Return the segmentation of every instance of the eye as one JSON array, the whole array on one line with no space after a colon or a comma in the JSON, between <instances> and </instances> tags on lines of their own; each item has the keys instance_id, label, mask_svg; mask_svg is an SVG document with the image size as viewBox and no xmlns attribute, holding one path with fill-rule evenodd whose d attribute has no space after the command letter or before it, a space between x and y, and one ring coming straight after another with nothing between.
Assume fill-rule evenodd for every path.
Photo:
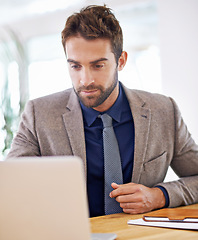
<instances>
[{"instance_id":1,"label":"eye","mask_svg":"<svg viewBox=\"0 0 198 240\"><path fill-rule=\"evenodd\" d=\"M95 64L94 67L96 69L102 69L104 66L104 64Z\"/></svg>"},{"instance_id":2,"label":"eye","mask_svg":"<svg viewBox=\"0 0 198 240\"><path fill-rule=\"evenodd\" d=\"M70 65L72 69L76 70L80 70L81 68L81 66L77 64L74 64Z\"/></svg>"}]
</instances>

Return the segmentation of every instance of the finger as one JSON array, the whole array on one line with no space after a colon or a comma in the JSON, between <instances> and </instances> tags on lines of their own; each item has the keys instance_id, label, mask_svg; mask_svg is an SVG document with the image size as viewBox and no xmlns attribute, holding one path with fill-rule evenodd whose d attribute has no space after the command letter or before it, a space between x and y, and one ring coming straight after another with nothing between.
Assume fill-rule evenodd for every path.
<instances>
[{"instance_id":1,"label":"finger","mask_svg":"<svg viewBox=\"0 0 198 240\"><path fill-rule=\"evenodd\" d=\"M123 195L132 194L138 191L138 184L130 183L128 184L118 185L118 187L116 186L117 188L110 193L110 197L114 198L118 196Z\"/></svg>"},{"instance_id":2,"label":"finger","mask_svg":"<svg viewBox=\"0 0 198 240\"><path fill-rule=\"evenodd\" d=\"M139 203L143 201L143 195L137 192L136 192L132 194L122 195L120 195L116 197L115 198L117 202L122 203Z\"/></svg>"},{"instance_id":3,"label":"finger","mask_svg":"<svg viewBox=\"0 0 198 240\"><path fill-rule=\"evenodd\" d=\"M146 212L144 211L140 208L135 208L133 209L129 208L127 209L123 209L123 212L129 214L134 214L132 215L136 214L140 214Z\"/></svg>"},{"instance_id":4,"label":"finger","mask_svg":"<svg viewBox=\"0 0 198 240\"><path fill-rule=\"evenodd\" d=\"M120 187L128 187L134 185L138 185L140 184L131 183L133 182L124 184L118 184L114 182L112 182L111 186L116 189Z\"/></svg>"},{"instance_id":5,"label":"finger","mask_svg":"<svg viewBox=\"0 0 198 240\"><path fill-rule=\"evenodd\" d=\"M128 202L126 203L120 203L120 207L126 210L127 209L134 209L132 210L136 209L136 210L141 208L142 207L140 203L134 203Z\"/></svg>"},{"instance_id":6,"label":"finger","mask_svg":"<svg viewBox=\"0 0 198 240\"><path fill-rule=\"evenodd\" d=\"M120 185L116 183L113 182L111 185L113 189L117 189Z\"/></svg>"},{"instance_id":7,"label":"finger","mask_svg":"<svg viewBox=\"0 0 198 240\"><path fill-rule=\"evenodd\" d=\"M111 186L114 190L118 188L120 185L118 184L113 182L111 185ZM110 191L109 195L112 199L113 198L111 193Z\"/></svg>"},{"instance_id":8,"label":"finger","mask_svg":"<svg viewBox=\"0 0 198 240\"><path fill-rule=\"evenodd\" d=\"M142 203L121 203L120 206L123 210L123 212L131 214L138 214L143 213L148 211Z\"/></svg>"},{"instance_id":9,"label":"finger","mask_svg":"<svg viewBox=\"0 0 198 240\"><path fill-rule=\"evenodd\" d=\"M133 202L135 203L129 202L123 202L125 203L120 203L120 207L122 207L124 209L144 209L145 207L144 203L142 202Z\"/></svg>"}]
</instances>

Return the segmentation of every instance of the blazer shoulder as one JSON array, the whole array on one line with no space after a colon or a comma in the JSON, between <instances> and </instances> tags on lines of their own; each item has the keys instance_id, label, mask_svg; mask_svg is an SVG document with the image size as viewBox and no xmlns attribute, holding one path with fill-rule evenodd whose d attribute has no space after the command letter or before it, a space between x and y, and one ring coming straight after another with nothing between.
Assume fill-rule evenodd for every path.
<instances>
[{"instance_id":1,"label":"blazer shoulder","mask_svg":"<svg viewBox=\"0 0 198 240\"><path fill-rule=\"evenodd\" d=\"M144 100L146 101L147 100L151 100L155 101L156 100L160 100L158 99L165 101L170 101L170 98L168 96L158 93L154 93L141 90L131 90L133 91L140 97Z\"/></svg>"},{"instance_id":2,"label":"blazer shoulder","mask_svg":"<svg viewBox=\"0 0 198 240\"><path fill-rule=\"evenodd\" d=\"M36 107L42 107L43 109L46 108L53 108L61 106L66 106L69 100L71 94L73 90L72 88L59 92L55 93L41 97L31 100L28 101L27 105L31 105L31 104L35 106Z\"/></svg>"},{"instance_id":3,"label":"blazer shoulder","mask_svg":"<svg viewBox=\"0 0 198 240\"><path fill-rule=\"evenodd\" d=\"M42 114L42 115L57 114L64 113L68 104L69 101L76 102L78 102L74 100L75 96L77 98L74 93L72 88L59 92L55 93L28 101L26 105L25 110L26 112L33 111L36 113Z\"/></svg>"},{"instance_id":4,"label":"blazer shoulder","mask_svg":"<svg viewBox=\"0 0 198 240\"><path fill-rule=\"evenodd\" d=\"M48 95L38 98L31 100L29 100L35 103L35 104L38 103L44 103L49 104L57 102L67 102L69 98L71 93L74 90L72 88L59 92Z\"/></svg>"},{"instance_id":5,"label":"blazer shoulder","mask_svg":"<svg viewBox=\"0 0 198 240\"><path fill-rule=\"evenodd\" d=\"M173 99L168 96L161 94L148 92L141 90L128 89L125 91L128 98L131 103L134 104L134 103L143 107L150 108L150 109L154 108L155 109L164 107L171 108L169 107L173 108L173 106L175 103Z\"/></svg>"}]
</instances>

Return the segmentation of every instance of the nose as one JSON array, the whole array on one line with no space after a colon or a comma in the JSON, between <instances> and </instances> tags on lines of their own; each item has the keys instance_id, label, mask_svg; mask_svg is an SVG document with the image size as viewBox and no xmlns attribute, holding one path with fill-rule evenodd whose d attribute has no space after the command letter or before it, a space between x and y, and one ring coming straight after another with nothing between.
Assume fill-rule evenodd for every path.
<instances>
[{"instance_id":1,"label":"nose","mask_svg":"<svg viewBox=\"0 0 198 240\"><path fill-rule=\"evenodd\" d=\"M84 86L86 87L92 84L94 81L93 77L90 70L85 68L81 71L81 76L80 83Z\"/></svg>"}]
</instances>

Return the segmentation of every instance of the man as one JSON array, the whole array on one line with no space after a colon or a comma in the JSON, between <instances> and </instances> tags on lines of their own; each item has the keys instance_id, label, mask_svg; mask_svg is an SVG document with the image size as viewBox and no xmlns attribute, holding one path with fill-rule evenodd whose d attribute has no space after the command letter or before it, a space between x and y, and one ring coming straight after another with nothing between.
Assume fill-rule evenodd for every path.
<instances>
[{"instance_id":1,"label":"man","mask_svg":"<svg viewBox=\"0 0 198 240\"><path fill-rule=\"evenodd\" d=\"M14 140L8 157L31 156L76 155L82 158L87 176L87 191L89 203L90 217L105 214L104 205L104 173L103 132L102 114L108 114L113 120L113 125L118 143L120 152L123 180L123 184L118 184L112 180L112 190L109 194L109 198L115 199L125 213L137 214L165 207L174 207L198 202L198 147L192 139L182 119L174 100L165 96L134 90L129 90L118 81L118 72L124 68L127 60L127 54L122 48L123 39L121 27L110 9L104 6L90 6L70 16L62 33L62 42L66 55L71 79L74 87L68 90L28 102L24 111L17 135ZM169 165L171 166L180 178L178 181L163 183Z\"/></svg>"}]
</instances>

